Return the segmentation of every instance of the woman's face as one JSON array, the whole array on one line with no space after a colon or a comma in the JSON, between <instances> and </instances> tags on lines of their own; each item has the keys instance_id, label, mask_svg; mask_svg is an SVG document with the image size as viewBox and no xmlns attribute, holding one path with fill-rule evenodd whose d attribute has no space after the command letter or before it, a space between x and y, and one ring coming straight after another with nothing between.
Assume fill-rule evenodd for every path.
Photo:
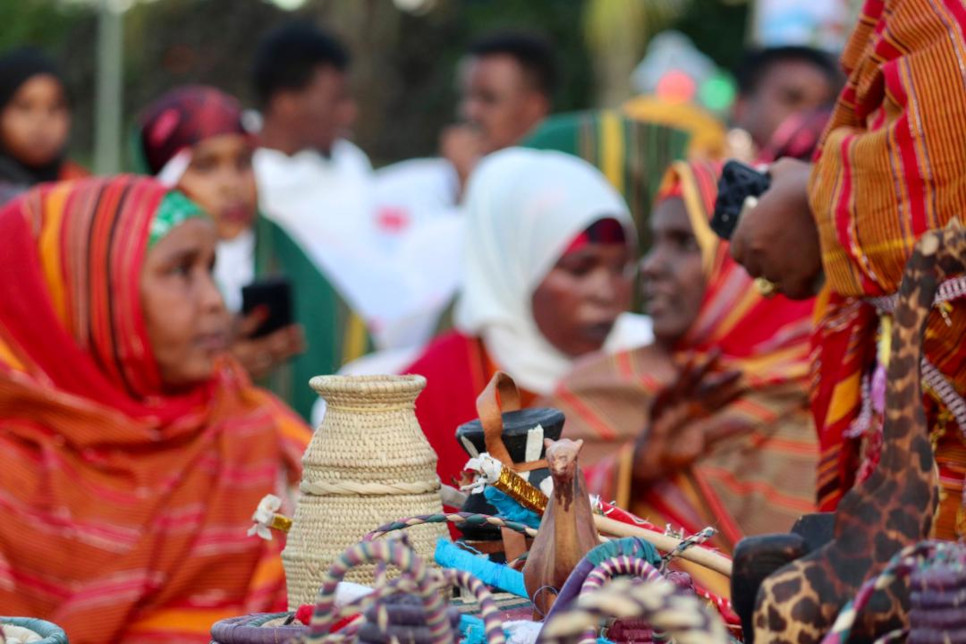
<instances>
[{"instance_id":1,"label":"woman's face","mask_svg":"<svg viewBox=\"0 0 966 644\"><path fill-rule=\"evenodd\" d=\"M140 296L149 340L166 389L175 390L189 388L212 377L216 357L225 351L228 343L229 319L221 296L211 274L215 258L216 232L211 222L198 218L188 220L176 227L147 252L140 281Z\"/></svg>"},{"instance_id":2,"label":"woman's face","mask_svg":"<svg viewBox=\"0 0 966 644\"><path fill-rule=\"evenodd\" d=\"M701 251L693 232L689 217L682 199L675 197L660 202L651 214L652 248L642 261L643 288L648 312L652 318L655 337L660 344L670 347L682 338L697 318L702 303L706 285L702 265Z\"/></svg>"},{"instance_id":3,"label":"woman's face","mask_svg":"<svg viewBox=\"0 0 966 644\"><path fill-rule=\"evenodd\" d=\"M71 122L70 112L62 84L56 77L48 74L43 74L32 77L23 83L0 113L0 140L8 153L23 164L32 167L39 167L53 162L62 155L67 143Z\"/></svg>"},{"instance_id":4,"label":"woman's face","mask_svg":"<svg viewBox=\"0 0 966 644\"><path fill-rule=\"evenodd\" d=\"M598 243L592 242L562 256L533 293L531 303L534 320L540 332L553 346L566 355L576 357L601 349L617 318L629 306L631 290L630 252L625 243Z\"/></svg>"},{"instance_id":5,"label":"woman's face","mask_svg":"<svg viewBox=\"0 0 966 644\"><path fill-rule=\"evenodd\" d=\"M257 206L257 189L252 164L253 145L248 138L240 134L224 134L201 141L193 147L191 162L180 181L178 187L210 214L216 223L219 240L231 240L254 224Z\"/></svg>"}]
</instances>

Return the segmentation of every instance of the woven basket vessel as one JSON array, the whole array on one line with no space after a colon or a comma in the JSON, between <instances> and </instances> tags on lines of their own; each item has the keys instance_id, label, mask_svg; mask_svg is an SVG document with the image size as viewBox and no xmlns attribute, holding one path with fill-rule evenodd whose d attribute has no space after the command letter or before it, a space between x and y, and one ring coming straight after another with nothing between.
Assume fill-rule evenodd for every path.
<instances>
[{"instance_id":1,"label":"woven basket vessel","mask_svg":"<svg viewBox=\"0 0 966 644\"><path fill-rule=\"evenodd\" d=\"M436 455L425 439L414 413L415 400L426 384L422 376L320 376L312 379L311 385L327 403L326 414L303 457L303 476L299 501L282 556L286 572L290 610L315 601L322 580L331 563L348 548L378 526L405 517L442 512L436 469ZM431 562L437 538L448 535L443 524L428 524L407 530L409 539L419 554ZM374 565L351 569L345 580L370 585L374 582Z\"/></svg>"}]
</instances>

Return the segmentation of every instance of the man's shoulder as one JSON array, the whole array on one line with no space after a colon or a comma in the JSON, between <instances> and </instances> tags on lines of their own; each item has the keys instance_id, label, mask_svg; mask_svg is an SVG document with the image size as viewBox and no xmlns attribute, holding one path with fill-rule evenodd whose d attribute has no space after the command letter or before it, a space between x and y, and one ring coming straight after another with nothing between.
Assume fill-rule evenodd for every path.
<instances>
[{"instance_id":1,"label":"man's shoulder","mask_svg":"<svg viewBox=\"0 0 966 644\"><path fill-rule=\"evenodd\" d=\"M459 180L451 163L445 158L435 157L404 160L383 167L375 171L375 176L378 190L387 195L408 194L415 192L422 194L431 193L445 197L444 201L452 201L454 206L459 186Z\"/></svg>"},{"instance_id":2,"label":"man's shoulder","mask_svg":"<svg viewBox=\"0 0 966 644\"><path fill-rule=\"evenodd\" d=\"M455 176L455 170L449 161L441 157L425 157L403 160L387 165L376 170L376 175L380 178L387 181L408 181L412 180L433 181L449 181L451 177Z\"/></svg>"},{"instance_id":3,"label":"man's shoulder","mask_svg":"<svg viewBox=\"0 0 966 644\"><path fill-rule=\"evenodd\" d=\"M257 174L269 173L273 171L280 171L290 159L287 155L280 151L272 148L262 147L257 147L254 152L252 158L252 164L254 169Z\"/></svg>"},{"instance_id":4,"label":"man's shoulder","mask_svg":"<svg viewBox=\"0 0 966 644\"><path fill-rule=\"evenodd\" d=\"M334 157L339 163L352 164L363 168L371 172L372 168L371 163L368 156L361 148L351 141L347 139L339 139L333 145L332 152Z\"/></svg>"}]
</instances>

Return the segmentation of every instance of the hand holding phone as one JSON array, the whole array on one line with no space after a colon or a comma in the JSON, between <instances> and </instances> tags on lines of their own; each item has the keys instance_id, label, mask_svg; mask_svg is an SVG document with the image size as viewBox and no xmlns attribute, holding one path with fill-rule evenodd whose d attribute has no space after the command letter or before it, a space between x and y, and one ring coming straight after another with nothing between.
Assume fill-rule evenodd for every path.
<instances>
[{"instance_id":1,"label":"hand holding phone","mask_svg":"<svg viewBox=\"0 0 966 644\"><path fill-rule=\"evenodd\" d=\"M768 174L760 172L741 162L730 160L724 165L719 183L714 212L710 225L713 231L722 239L729 240L737 226L748 197L758 198L769 189L771 181Z\"/></svg>"},{"instance_id":2,"label":"hand holding phone","mask_svg":"<svg viewBox=\"0 0 966 644\"><path fill-rule=\"evenodd\" d=\"M267 315L260 325L249 337L254 338L261 338L292 324L293 316L291 285L287 279L282 277L275 277L260 280L242 288L242 312L246 317L259 308L267 310Z\"/></svg>"},{"instance_id":3,"label":"hand holding phone","mask_svg":"<svg viewBox=\"0 0 966 644\"><path fill-rule=\"evenodd\" d=\"M815 295L822 281L823 268L818 227L810 206L808 188L812 169L810 164L791 159L780 159L769 167L770 182L767 191L762 194L754 207L744 210L730 239L729 254L755 278L762 277L774 284L777 291L791 299L806 299Z\"/></svg>"},{"instance_id":4,"label":"hand holding phone","mask_svg":"<svg viewBox=\"0 0 966 644\"><path fill-rule=\"evenodd\" d=\"M301 327L292 323L291 285L284 279L261 280L243 289L243 315L237 320L235 337L230 351L252 378L257 379L270 374L275 368L305 351L304 331Z\"/></svg>"}]
</instances>

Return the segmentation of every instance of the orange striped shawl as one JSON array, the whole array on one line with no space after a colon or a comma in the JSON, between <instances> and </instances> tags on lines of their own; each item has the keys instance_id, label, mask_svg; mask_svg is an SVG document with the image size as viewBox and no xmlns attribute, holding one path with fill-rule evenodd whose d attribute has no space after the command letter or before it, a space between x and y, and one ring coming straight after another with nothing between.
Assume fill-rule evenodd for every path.
<instances>
[{"instance_id":1,"label":"orange striped shawl","mask_svg":"<svg viewBox=\"0 0 966 644\"><path fill-rule=\"evenodd\" d=\"M868 0L842 59L850 78L840 96L816 160L810 187L810 199L820 233L824 265L829 292L824 295L814 340L813 406L822 449L819 482L819 504L831 510L852 483L857 448L842 437L860 408L860 380L874 358L875 316L869 307L850 298L895 293L914 243L926 231L944 226L951 218L966 216L966 34L966 6L959 0ZM963 395L966 390L966 302L955 301L949 327L937 312L931 319L925 342L926 355ZM953 425L945 438L953 452L963 452L958 429ZM962 478L946 489L949 496L961 496ZM926 401L934 423L937 411L933 400ZM947 448L940 446L938 457L943 461ZM939 521L950 525L951 517Z\"/></svg>"},{"instance_id":2,"label":"orange striped shawl","mask_svg":"<svg viewBox=\"0 0 966 644\"><path fill-rule=\"evenodd\" d=\"M646 426L649 406L667 380L666 368L651 346L611 356L601 356L578 367L562 381L549 404L565 412L564 437L585 440L580 462L588 479L588 490L660 526L667 524L693 533L710 524L720 531L714 543L728 554L744 535L786 531L801 514L813 511L816 452L814 434L807 406L807 394L801 381L761 386L704 422L706 428L735 430L735 435L721 442L693 466L644 490L632 488L633 441ZM709 588L727 595L727 583L713 575L700 581Z\"/></svg>"},{"instance_id":3,"label":"orange striped shawl","mask_svg":"<svg viewBox=\"0 0 966 644\"><path fill-rule=\"evenodd\" d=\"M148 228L165 189L151 179L121 178L56 184L31 191L0 211L0 235L7 249L0 259L0 288L7 298L0 310L0 603L4 613L43 617L64 626L72 643L131 642L207 642L211 622L228 616L286 606L279 543L246 537L251 515L261 497L298 480L298 459L309 437L308 429L275 399L251 385L241 369L226 361L209 382L176 399L151 389L153 365L136 294Z\"/></svg>"}]
</instances>

